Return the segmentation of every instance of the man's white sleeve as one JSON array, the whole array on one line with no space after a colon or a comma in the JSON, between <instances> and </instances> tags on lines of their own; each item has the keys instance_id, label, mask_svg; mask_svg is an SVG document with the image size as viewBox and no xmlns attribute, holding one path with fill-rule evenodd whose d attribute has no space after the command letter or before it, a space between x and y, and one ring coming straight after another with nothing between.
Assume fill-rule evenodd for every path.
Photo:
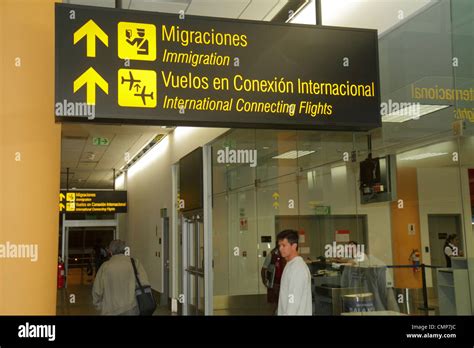
<instances>
[{"instance_id":1,"label":"man's white sleeve","mask_svg":"<svg viewBox=\"0 0 474 348\"><path fill-rule=\"evenodd\" d=\"M305 271L302 267L294 268L294 271L289 280L288 296L285 300L287 301L286 310L286 315L297 315L302 304L303 292L307 281L307 275Z\"/></svg>"}]
</instances>

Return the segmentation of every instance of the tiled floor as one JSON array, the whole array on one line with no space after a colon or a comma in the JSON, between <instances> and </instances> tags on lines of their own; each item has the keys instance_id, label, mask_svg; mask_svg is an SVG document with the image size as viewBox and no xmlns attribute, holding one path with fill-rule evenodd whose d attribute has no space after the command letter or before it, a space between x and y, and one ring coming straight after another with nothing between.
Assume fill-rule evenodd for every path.
<instances>
[{"instance_id":1,"label":"tiled floor","mask_svg":"<svg viewBox=\"0 0 474 348\"><path fill-rule=\"evenodd\" d=\"M93 276L87 276L85 271L81 272L81 268L69 269L68 288L58 289L57 298L57 315L71 315L75 316L84 315L98 315L101 313L92 305L92 292ZM171 315L169 308L158 306L153 315Z\"/></svg>"}]
</instances>

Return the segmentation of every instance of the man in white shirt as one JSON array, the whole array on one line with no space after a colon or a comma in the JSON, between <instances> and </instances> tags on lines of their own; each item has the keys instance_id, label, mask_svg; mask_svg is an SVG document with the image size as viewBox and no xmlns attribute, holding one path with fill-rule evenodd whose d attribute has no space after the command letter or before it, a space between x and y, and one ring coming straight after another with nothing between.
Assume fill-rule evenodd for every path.
<instances>
[{"instance_id":1,"label":"man in white shirt","mask_svg":"<svg viewBox=\"0 0 474 348\"><path fill-rule=\"evenodd\" d=\"M279 233L277 237L281 256L285 258L287 262L282 275L278 305L278 315L312 315L311 275L308 267L302 258L298 253L298 233L293 230L286 230Z\"/></svg>"}]
</instances>

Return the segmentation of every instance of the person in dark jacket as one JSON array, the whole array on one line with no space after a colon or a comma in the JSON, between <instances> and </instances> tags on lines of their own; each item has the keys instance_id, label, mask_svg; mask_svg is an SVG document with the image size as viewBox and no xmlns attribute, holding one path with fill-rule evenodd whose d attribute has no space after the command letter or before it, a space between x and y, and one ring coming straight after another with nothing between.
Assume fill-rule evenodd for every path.
<instances>
[{"instance_id":1,"label":"person in dark jacket","mask_svg":"<svg viewBox=\"0 0 474 348\"><path fill-rule=\"evenodd\" d=\"M280 254L279 249L277 244L270 252L266 257L262 268L261 273L262 281L267 288L267 302L273 304L274 304L274 310L275 312L277 307L279 296L281 279L286 262L284 258Z\"/></svg>"},{"instance_id":2,"label":"person in dark jacket","mask_svg":"<svg viewBox=\"0 0 474 348\"><path fill-rule=\"evenodd\" d=\"M452 234L448 236L444 245L444 253L446 261L447 267L452 267L452 265L451 258L454 257L463 256L463 252L459 250L459 240L456 234Z\"/></svg>"}]
</instances>

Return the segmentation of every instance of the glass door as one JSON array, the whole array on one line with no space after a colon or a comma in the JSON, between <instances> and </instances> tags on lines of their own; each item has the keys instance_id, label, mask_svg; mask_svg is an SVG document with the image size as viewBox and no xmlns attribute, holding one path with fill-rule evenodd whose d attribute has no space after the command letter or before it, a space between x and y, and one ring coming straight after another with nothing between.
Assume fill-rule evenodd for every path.
<instances>
[{"instance_id":1,"label":"glass door","mask_svg":"<svg viewBox=\"0 0 474 348\"><path fill-rule=\"evenodd\" d=\"M183 315L204 315L205 292L204 279L204 233L203 212L201 210L195 212L183 214L182 218L183 236L183 241L182 245L183 249L183 284L184 292Z\"/></svg>"}]
</instances>

